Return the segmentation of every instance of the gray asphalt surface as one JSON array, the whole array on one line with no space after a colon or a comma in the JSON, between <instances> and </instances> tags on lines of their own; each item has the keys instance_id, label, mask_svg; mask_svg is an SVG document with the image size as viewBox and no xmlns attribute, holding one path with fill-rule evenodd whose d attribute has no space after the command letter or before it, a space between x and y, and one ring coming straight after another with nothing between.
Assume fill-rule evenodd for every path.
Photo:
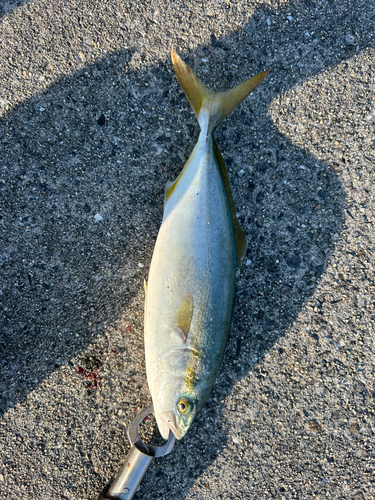
<instances>
[{"instance_id":1,"label":"gray asphalt surface","mask_svg":"<svg viewBox=\"0 0 375 500\"><path fill-rule=\"evenodd\" d=\"M162 214L165 182L175 178L190 154L198 135L198 125L173 73L169 54L172 45L211 89L223 90L268 67L272 68L265 82L218 129L215 135L226 161L239 217L250 243L238 283L237 301L227 352L212 395L187 437L176 445L170 457L153 461L136 499L312 499L366 500L375 498L375 301L374 297L375 65L375 2L366 0L329 1L243 1L171 2L4 0L0 4L0 254L1 273L0 388L0 498L94 500L111 481L129 450L125 428L139 410L150 403L145 374L143 339L143 287ZM144 432L145 439L158 439L151 418Z\"/></svg>"}]
</instances>

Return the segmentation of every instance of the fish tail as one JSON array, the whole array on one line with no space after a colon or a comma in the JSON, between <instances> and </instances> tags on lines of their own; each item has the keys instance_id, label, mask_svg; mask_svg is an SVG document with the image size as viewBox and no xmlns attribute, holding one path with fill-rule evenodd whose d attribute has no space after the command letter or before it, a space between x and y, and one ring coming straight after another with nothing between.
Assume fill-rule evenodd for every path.
<instances>
[{"instance_id":1,"label":"fish tail","mask_svg":"<svg viewBox=\"0 0 375 500\"><path fill-rule=\"evenodd\" d=\"M192 107L202 131L206 126L209 133L212 132L231 112L242 101L261 83L268 73L269 69L246 80L230 90L222 92L213 92L202 84L190 68L172 49L171 52L172 62L178 79Z\"/></svg>"}]
</instances>

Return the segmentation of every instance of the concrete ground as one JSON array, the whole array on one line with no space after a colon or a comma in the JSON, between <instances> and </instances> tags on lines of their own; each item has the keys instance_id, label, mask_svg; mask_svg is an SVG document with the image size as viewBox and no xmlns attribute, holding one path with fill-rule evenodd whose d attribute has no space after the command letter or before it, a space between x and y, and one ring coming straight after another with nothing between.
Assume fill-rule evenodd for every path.
<instances>
[{"instance_id":1,"label":"concrete ground","mask_svg":"<svg viewBox=\"0 0 375 500\"><path fill-rule=\"evenodd\" d=\"M375 172L375 5L374 1L279 0L137 1L116 0L3 0L0 4L0 252L1 275L0 388L0 490L2 499L94 500L114 476L128 451L125 427L139 410L151 402L146 383L143 341L143 288L162 215L164 184L178 174L197 140L198 126L173 72L169 56L172 45L211 89L225 89L270 66L268 79L217 129L216 136L227 165L239 218L248 238L248 251L239 277L236 308L225 358L213 393L192 429L167 458L153 461L136 499L312 499L369 500L375 498L375 276L374 272L375 224L374 190ZM151 419L144 433L147 440L156 432Z\"/></svg>"}]
</instances>

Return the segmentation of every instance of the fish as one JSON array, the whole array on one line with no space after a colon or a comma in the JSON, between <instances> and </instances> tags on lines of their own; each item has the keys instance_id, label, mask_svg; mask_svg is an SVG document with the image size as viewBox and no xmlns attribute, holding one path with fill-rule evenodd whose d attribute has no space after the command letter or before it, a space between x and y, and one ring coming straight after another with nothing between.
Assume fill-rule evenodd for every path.
<instances>
[{"instance_id":1,"label":"fish","mask_svg":"<svg viewBox=\"0 0 375 500\"><path fill-rule=\"evenodd\" d=\"M164 199L164 214L155 245L145 290L144 336L147 380L152 399L157 426L163 438L167 440L171 431L178 440L185 435L210 394L221 365L228 337L234 305L237 273L247 249L246 237L238 222L225 164L218 146L212 133L228 114L259 85L267 75L268 69L244 81L229 91L215 92L204 86L190 68L172 49L171 56L174 70L199 123L200 133L197 143L187 162L175 181L166 183Z\"/></svg>"}]
</instances>

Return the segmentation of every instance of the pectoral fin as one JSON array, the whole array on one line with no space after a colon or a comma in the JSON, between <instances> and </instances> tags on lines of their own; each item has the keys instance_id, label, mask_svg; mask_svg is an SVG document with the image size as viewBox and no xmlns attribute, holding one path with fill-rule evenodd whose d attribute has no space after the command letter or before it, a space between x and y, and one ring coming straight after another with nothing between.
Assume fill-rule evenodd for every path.
<instances>
[{"instance_id":1,"label":"pectoral fin","mask_svg":"<svg viewBox=\"0 0 375 500\"><path fill-rule=\"evenodd\" d=\"M187 294L182 301L177 311L175 319L174 329L178 332L180 336L184 335L185 339L184 342L185 344L190 328L192 319L193 311L193 299L191 294Z\"/></svg>"}]
</instances>

